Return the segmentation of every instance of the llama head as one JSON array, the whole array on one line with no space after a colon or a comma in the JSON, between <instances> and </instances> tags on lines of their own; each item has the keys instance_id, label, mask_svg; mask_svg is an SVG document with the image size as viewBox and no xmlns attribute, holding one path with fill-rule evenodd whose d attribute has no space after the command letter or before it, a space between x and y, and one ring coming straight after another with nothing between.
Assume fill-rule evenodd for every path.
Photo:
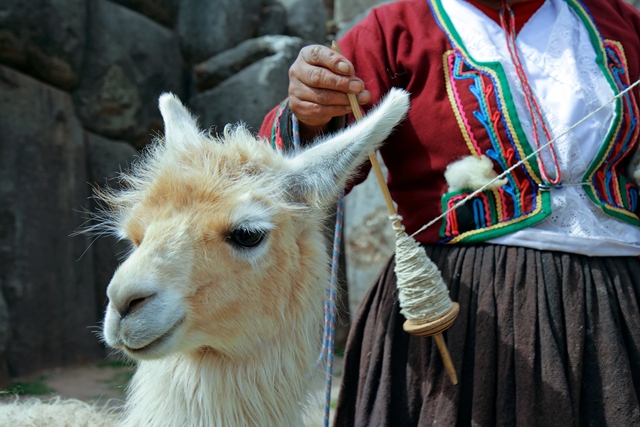
<instances>
[{"instance_id":1,"label":"llama head","mask_svg":"<svg viewBox=\"0 0 640 427\"><path fill-rule=\"evenodd\" d=\"M103 201L105 208L100 225L132 243L132 251L113 276L107 291L109 299L103 330L106 343L137 359L155 359L177 352L210 351L238 358L256 355L292 322L319 321L322 299L327 281L327 255L320 226L325 210L369 151L376 149L407 112L409 94L394 89L379 107L358 124L294 157L287 157L251 135L242 127L226 127L222 137L212 137L199 131L193 118L175 96L167 94L160 97L160 108L165 124L165 137L151 145L130 173L122 175L123 191L99 190L96 196ZM310 326L314 331L321 327L317 323Z\"/></svg>"}]
</instances>

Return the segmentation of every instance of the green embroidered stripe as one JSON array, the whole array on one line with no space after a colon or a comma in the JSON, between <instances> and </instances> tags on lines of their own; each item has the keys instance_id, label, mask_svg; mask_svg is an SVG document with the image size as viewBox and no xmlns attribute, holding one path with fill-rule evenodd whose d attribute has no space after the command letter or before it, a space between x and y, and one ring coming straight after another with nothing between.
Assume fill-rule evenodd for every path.
<instances>
[{"instance_id":1,"label":"green embroidered stripe","mask_svg":"<svg viewBox=\"0 0 640 427\"><path fill-rule=\"evenodd\" d=\"M472 66L492 76L496 84L495 91L503 107L502 111L504 119L520 159L529 156L533 151L527 139L517 114L510 87L504 70L500 62L488 62L476 61L467 50L453 24L445 12L440 0L428 0L437 19L451 42ZM498 223L485 228L464 232L452 239L447 243L463 243L479 242L505 235L540 222L551 213L550 196L547 192L538 191L536 196L536 208L532 211L517 218ZM529 175L537 185L543 184L537 162L535 157L523 163ZM455 194L444 194L442 200L443 212L446 212L448 200ZM446 217L442 226L440 235L445 237L446 225ZM492 212L497 214L493 205ZM489 197L494 200L493 193Z\"/></svg>"}]
</instances>

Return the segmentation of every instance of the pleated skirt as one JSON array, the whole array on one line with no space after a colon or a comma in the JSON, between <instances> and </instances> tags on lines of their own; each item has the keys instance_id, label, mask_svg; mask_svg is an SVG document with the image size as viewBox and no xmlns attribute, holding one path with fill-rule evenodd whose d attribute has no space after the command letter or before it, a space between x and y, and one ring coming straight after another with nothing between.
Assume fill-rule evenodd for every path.
<instances>
[{"instance_id":1,"label":"pleated skirt","mask_svg":"<svg viewBox=\"0 0 640 427\"><path fill-rule=\"evenodd\" d=\"M335 416L335 427L396 426L538 426L543 427L566 426L640 426L640 260L635 257L589 257L566 253L487 244L472 246L429 246L426 252L440 268L453 300L460 304L460 315L445 336L460 383L455 386L449 381L433 338L409 336L401 327L405 319L399 312L393 258L389 261L363 302L353 322L346 349L342 384Z\"/></svg>"}]
</instances>

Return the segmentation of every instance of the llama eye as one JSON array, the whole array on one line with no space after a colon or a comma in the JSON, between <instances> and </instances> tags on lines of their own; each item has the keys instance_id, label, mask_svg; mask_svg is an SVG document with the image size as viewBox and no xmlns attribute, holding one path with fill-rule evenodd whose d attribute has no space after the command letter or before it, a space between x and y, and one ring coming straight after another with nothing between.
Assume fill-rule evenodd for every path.
<instances>
[{"instance_id":1,"label":"llama eye","mask_svg":"<svg viewBox=\"0 0 640 427\"><path fill-rule=\"evenodd\" d=\"M228 238L234 243L239 246L246 248L251 248L256 246L260 244L263 240L266 234L263 230L256 230L248 229L244 227L240 227L232 231Z\"/></svg>"}]
</instances>

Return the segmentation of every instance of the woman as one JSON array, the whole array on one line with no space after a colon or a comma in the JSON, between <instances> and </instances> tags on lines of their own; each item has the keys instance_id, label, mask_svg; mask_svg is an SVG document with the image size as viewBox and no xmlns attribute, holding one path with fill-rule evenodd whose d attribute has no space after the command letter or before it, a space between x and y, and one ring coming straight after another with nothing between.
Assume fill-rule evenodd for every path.
<instances>
[{"instance_id":1,"label":"woman","mask_svg":"<svg viewBox=\"0 0 640 427\"><path fill-rule=\"evenodd\" d=\"M410 234L472 192L470 188L451 192L443 175L448 164L467 156L487 156L499 174L600 107L608 105L508 175L508 183L496 190L486 190L416 237L443 274L453 300L460 303L461 313L446 337L461 383L451 385L432 340L408 335L402 328L391 260L363 302L350 333L335 424L339 426L515 425L525 426L640 426L640 221L638 217L638 188L625 172L638 139L638 88L612 103L606 103L640 77L640 15L622 0L528 0L505 3L491 0L409 0L376 9L340 41L344 57L322 46L305 47L290 70L289 98L265 118L261 133L282 146L290 139L290 116L296 115L303 140L338 127L349 110L346 93L355 93L366 110L392 87L403 87L413 95L410 115L380 151L389 170L388 186Z\"/></svg>"}]
</instances>

